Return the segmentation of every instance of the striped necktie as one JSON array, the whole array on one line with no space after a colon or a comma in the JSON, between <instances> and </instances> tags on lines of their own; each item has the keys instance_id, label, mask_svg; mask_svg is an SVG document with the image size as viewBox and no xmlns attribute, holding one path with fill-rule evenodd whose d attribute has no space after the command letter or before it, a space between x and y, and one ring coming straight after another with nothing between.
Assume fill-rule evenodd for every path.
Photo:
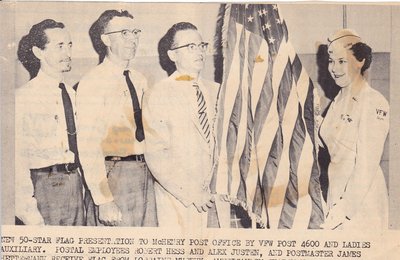
<instances>
[{"instance_id":1,"label":"striped necktie","mask_svg":"<svg viewBox=\"0 0 400 260\"><path fill-rule=\"evenodd\" d=\"M193 87L197 88L196 89L196 93L198 106L198 114L200 125L202 129L204 135L207 141L207 143L210 143L210 125L208 119L207 112L207 108L204 96L197 83L193 83Z\"/></svg>"}]
</instances>

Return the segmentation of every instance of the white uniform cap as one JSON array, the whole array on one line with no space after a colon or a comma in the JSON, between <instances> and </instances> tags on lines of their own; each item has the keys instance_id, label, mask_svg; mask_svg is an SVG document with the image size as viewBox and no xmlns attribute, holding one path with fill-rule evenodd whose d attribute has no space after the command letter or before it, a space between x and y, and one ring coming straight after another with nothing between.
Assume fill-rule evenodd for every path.
<instances>
[{"instance_id":1,"label":"white uniform cap","mask_svg":"<svg viewBox=\"0 0 400 260\"><path fill-rule=\"evenodd\" d=\"M361 38L354 30L350 29L341 29L330 35L328 39L328 52L330 52L331 46L334 45L342 45L340 46L347 49L349 48L354 44L360 42L362 42Z\"/></svg>"}]
</instances>

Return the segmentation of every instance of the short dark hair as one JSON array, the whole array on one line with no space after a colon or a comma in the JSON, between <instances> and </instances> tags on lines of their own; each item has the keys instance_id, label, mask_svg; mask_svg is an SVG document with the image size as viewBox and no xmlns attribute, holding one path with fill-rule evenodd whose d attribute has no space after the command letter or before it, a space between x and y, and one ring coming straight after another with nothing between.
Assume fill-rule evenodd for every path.
<instances>
[{"instance_id":1,"label":"short dark hair","mask_svg":"<svg viewBox=\"0 0 400 260\"><path fill-rule=\"evenodd\" d=\"M99 63L103 62L104 59L107 54L107 47L103 42L101 39L101 35L105 32L105 29L108 25L111 20L115 17L127 17L133 19L133 17L128 11L124 10L119 11L117 10L105 10L100 16L92 25L89 30L89 35L91 39L93 47L98 54L99 56Z\"/></svg>"},{"instance_id":2,"label":"short dark hair","mask_svg":"<svg viewBox=\"0 0 400 260\"><path fill-rule=\"evenodd\" d=\"M372 61L372 50L367 44L360 42L353 44L350 50L352 50L353 54L358 61L361 61L365 59L365 61L363 66L361 69L361 74L364 75L364 72L369 68Z\"/></svg>"},{"instance_id":3,"label":"short dark hair","mask_svg":"<svg viewBox=\"0 0 400 260\"><path fill-rule=\"evenodd\" d=\"M19 43L17 54L18 58L22 64L28 71L31 79L36 76L40 68L40 60L33 54L32 48L35 46L43 50L48 42L48 38L45 32L48 29L61 28L65 27L63 23L55 21L51 19L46 19L37 24L33 25L28 34L22 37Z\"/></svg>"},{"instance_id":4,"label":"short dark hair","mask_svg":"<svg viewBox=\"0 0 400 260\"><path fill-rule=\"evenodd\" d=\"M158 45L159 59L160 64L163 69L170 75L177 69L175 63L172 61L170 59L167 52L170 50L174 43L174 39L176 34L178 31L191 30L197 30L196 26L188 22L181 22L174 24L160 40Z\"/></svg>"}]
</instances>

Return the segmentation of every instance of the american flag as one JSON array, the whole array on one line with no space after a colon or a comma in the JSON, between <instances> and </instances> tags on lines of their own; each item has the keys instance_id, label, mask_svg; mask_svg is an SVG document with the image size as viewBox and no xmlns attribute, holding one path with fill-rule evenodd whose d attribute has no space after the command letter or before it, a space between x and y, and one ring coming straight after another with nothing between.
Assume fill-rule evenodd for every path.
<instances>
[{"instance_id":1,"label":"american flag","mask_svg":"<svg viewBox=\"0 0 400 260\"><path fill-rule=\"evenodd\" d=\"M220 28L223 60L222 83L218 99L217 109L219 114L216 124L218 155L218 160L215 172L215 187L217 194L225 194L231 203L242 206L259 226L273 229L282 228L318 228L324 218L318 168L314 140L315 133L314 120L314 88L312 82L303 67L298 56L289 41L286 24L279 14L277 5L269 4L228 4L221 7L222 27Z\"/></svg>"}]
</instances>

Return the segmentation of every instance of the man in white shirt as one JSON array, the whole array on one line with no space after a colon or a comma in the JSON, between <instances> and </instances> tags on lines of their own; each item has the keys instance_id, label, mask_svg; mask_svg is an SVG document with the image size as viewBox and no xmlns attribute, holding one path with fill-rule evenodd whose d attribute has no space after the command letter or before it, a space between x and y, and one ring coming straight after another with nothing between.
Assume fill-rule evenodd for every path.
<instances>
[{"instance_id":1,"label":"man in white shirt","mask_svg":"<svg viewBox=\"0 0 400 260\"><path fill-rule=\"evenodd\" d=\"M79 162L76 138L75 117L74 109L75 101L75 90L64 83L64 73L71 70L71 50L72 44L70 36L63 24L50 19L47 19L33 26L28 34L21 39L18 50L18 58L30 74L32 80L16 90L15 109L15 186L16 204L15 211L16 217L26 225L84 225L84 210L82 193L83 189L81 175L79 169Z\"/></svg>"},{"instance_id":2,"label":"man in white shirt","mask_svg":"<svg viewBox=\"0 0 400 260\"><path fill-rule=\"evenodd\" d=\"M203 79L200 75L206 57L207 43L203 42L201 35L192 23L182 22L172 26L160 41L159 46L161 66L171 75L158 83L146 94L143 110L146 139L146 160L156 180L155 188L159 223L160 227L169 227L180 228L181 232L196 232L207 226L219 226L209 220L215 221L215 200L210 191L210 183L212 178L215 142L213 127L218 84ZM212 212L214 217L208 216L207 212Z\"/></svg>"},{"instance_id":3,"label":"man in white shirt","mask_svg":"<svg viewBox=\"0 0 400 260\"><path fill-rule=\"evenodd\" d=\"M80 157L86 183L91 194L95 205L96 224L127 226L157 226L153 182L153 178L147 167L144 155L144 137L141 114L141 103L143 94L147 88L147 81L142 74L132 69L132 64L138 44L140 32L132 15L126 11L107 10L94 22L89 31L94 48L99 55L100 64L87 73L80 81L77 92L77 102L79 133L78 140L80 151Z\"/></svg>"}]
</instances>

